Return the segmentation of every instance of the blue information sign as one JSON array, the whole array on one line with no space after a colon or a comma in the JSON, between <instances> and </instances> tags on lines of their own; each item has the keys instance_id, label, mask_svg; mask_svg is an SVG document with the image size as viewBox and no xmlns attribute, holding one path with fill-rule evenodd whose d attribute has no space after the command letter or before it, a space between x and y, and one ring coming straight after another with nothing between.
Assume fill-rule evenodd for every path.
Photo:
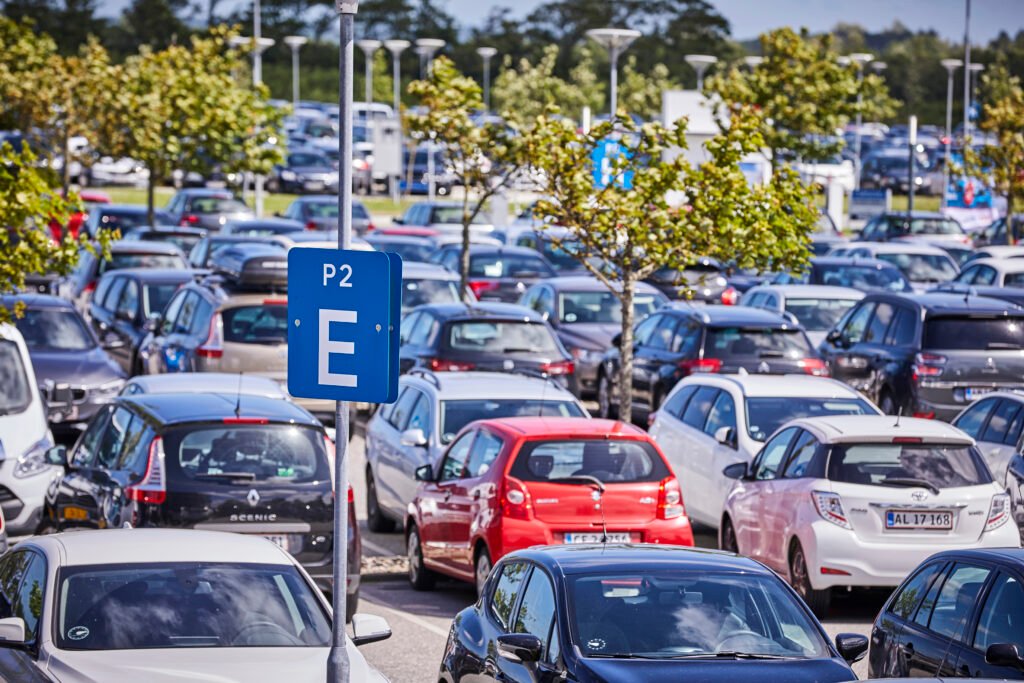
<instances>
[{"instance_id":1,"label":"blue information sign","mask_svg":"<svg viewBox=\"0 0 1024 683\"><path fill-rule=\"evenodd\" d=\"M619 140L609 137L599 142L595 147L591 155L591 159L593 166L593 176L595 187L603 188L613 182L620 187L627 190L632 189L633 171L629 170L624 172L615 170L615 162L621 157L629 158L633 155L630 150L622 145Z\"/></svg>"},{"instance_id":2,"label":"blue information sign","mask_svg":"<svg viewBox=\"0 0 1024 683\"><path fill-rule=\"evenodd\" d=\"M398 334L402 273L402 263L398 255L375 252L298 247L290 250L288 257L288 392L295 397L344 401L380 403L394 402L397 394L398 362Z\"/></svg>"}]
</instances>

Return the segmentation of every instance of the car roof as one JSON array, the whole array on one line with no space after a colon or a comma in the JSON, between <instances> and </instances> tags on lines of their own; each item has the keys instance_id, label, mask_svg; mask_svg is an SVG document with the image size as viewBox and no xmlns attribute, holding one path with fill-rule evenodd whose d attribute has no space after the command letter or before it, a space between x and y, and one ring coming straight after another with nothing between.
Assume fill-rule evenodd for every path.
<instances>
[{"instance_id":1,"label":"car roof","mask_svg":"<svg viewBox=\"0 0 1024 683\"><path fill-rule=\"evenodd\" d=\"M942 551L928 559L943 558L956 558L986 560L1006 563L1015 565L1019 568L1024 568L1024 548L1003 547L999 548L971 548Z\"/></svg>"},{"instance_id":2,"label":"car roof","mask_svg":"<svg viewBox=\"0 0 1024 683\"><path fill-rule=\"evenodd\" d=\"M697 306L684 302L672 302L663 307L660 311L671 311L694 314L698 317L707 325L715 326L726 325L766 325L797 329L797 327L777 313L758 308L746 306Z\"/></svg>"},{"instance_id":3,"label":"car roof","mask_svg":"<svg viewBox=\"0 0 1024 683\"><path fill-rule=\"evenodd\" d=\"M178 191L178 194L186 196L196 196L200 197L207 196L222 198L226 198L239 199L234 193L229 190L208 188L185 188Z\"/></svg>"},{"instance_id":4,"label":"car roof","mask_svg":"<svg viewBox=\"0 0 1024 683\"><path fill-rule=\"evenodd\" d=\"M502 254L539 257L543 258L536 250L528 247L512 246L500 246L476 243L471 242L469 250L471 255L486 254ZM456 249L461 250L461 244L450 244L443 247L446 249Z\"/></svg>"},{"instance_id":5,"label":"car roof","mask_svg":"<svg viewBox=\"0 0 1024 683\"><path fill-rule=\"evenodd\" d=\"M823 257L817 257L810 259L811 265L832 266L845 266L872 267L880 269L895 269L895 266L887 262L875 258L865 257L833 256L827 256ZM849 248L848 245L843 248Z\"/></svg>"},{"instance_id":6,"label":"car roof","mask_svg":"<svg viewBox=\"0 0 1024 683\"><path fill-rule=\"evenodd\" d=\"M144 253L170 255L175 255L180 256L182 251L176 246L169 243L155 241L131 240L120 240L110 244L110 249L112 253Z\"/></svg>"},{"instance_id":7,"label":"car roof","mask_svg":"<svg viewBox=\"0 0 1024 683\"><path fill-rule=\"evenodd\" d=\"M515 373L485 372L433 373L429 371L415 369L401 378L400 383L432 387L442 400L461 400L466 399L481 400L482 392L486 392L486 398L495 400L510 399L535 399L576 401L575 397L565 388L541 377Z\"/></svg>"},{"instance_id":8,"label":"car roof","mask_svg":"<svg viewBox=\"0 0 1024 683\"><path fill-rule=\"evenodd\" d=\"M477 302L472 304L458 303L430 304L418 307L413 310L425 310L430 311L445 319L507 318L518 319L530 322L543 322L543 318L534 310L514 304L483 302Z\"/></svg>"},{"instance_id":9,"label":"car roof","mask_svg":"<svg viewBox=\"0 0 1024 683\"><path fill-rule=\"evenodd\" d=\"M140 375L129 379L126 385L138 385L147 394L221 392L227 387L237 387L245 395L260 396L283 399L289 396L280 385L270 378L253 375L209 372L197 372L195 373L170 373L150 375Z\"/></svg>"},{"instance_id":10,"label":"car roof","mask_svg":"<svg viewBox=\"0 0 1024 683\"><path fill-rule=\"evenodd\" d=\"M208 235L208 230L204 228L199 228L182 226L178 226L167 224L162 224L154 226L141 226L130 230L128 234L138 234L143 235L147 234L162 235L171 235L194 236L202 237Z\"/></svg>"},{"instance_id":11,"label":"car roof","mask_svg":"<svg viewBox=\"0 0 1024 683\"><path fill-rule=\"evenodd\" d=\"M669 569L675 570L686 569L698 575L705 575L726 572L741 572L769 577L775 574L755 560L716 550L666 545L640 544L563 545L536 546L512 553L510 557L533 561L548 568L553 574L568 575L603 573L612 575L638 571Z\"/></svg>"},{"instance_id":12,"label":"car roof","mask_svg":"<svg viewBox=\"0 0 1024 683\"><path fill-rule=\"evenodd\" d=\"M596 278L591 276L581 275L577 276L564 276L545 279L535 284L544 284L553 287L556 291L603 292L609 291L607 286ZM656 294L660 291L650 284L639 281L636 285L636 294Z\"/></svg>"},{"instance_id":13,"label":"car roof","mask_svg":"<svg viewBox=\"0 0 1024 683\"><path fill-rule=\"evenodd\" d=\"M795 419L789 422L784 426L798 426L814 433L822 442L830 444L849 443L892 443L894 438L918 438L928 443L942 443L960 445L970 445L975 442L970 436L945 422L916 418L865 415L853 416L845 415Z\"/></svg>"},{"instance_id":14,"label":"car roof","mask_svg":"<svg viewBox=\"0 0 1024 683\"><path fill-rule=\"evenodd\" d=\"M129 405L164 425L168 425L192 422L207 422L236 417L236 404L239 417L266 418L275 423L285 422L319 427L319 422L305 410L289 401L245 394L238 394L224 386L221 392L189 392L118 397L117 401Z\"/></svg>"},{"instance_id":15,"label":"car roof","mask_svg":"<svg viewBox=\"0 0 1024 683\"><path fill-rule=\"evenodd\" d=\"M287 553L272 543L258 536L235 533L165 528L143 529L124 529L85 530L33 537L25 541L24 545L38 548L57 566L115 565L141 563L175 563L188 562L211 563L251 563L294 566Z\"/></svg>"},{"instance_id":16,"label":"car roof","mask_svg":"<svg viewBox=\"0 0 1024 683\"><path fill-rule=\"evenodd\" d=\"M866 294L862 291L854 288L825 285L764 284L752 288L747 292L776 292L785 297L836 299L862 299Z\"/></svg>"},{"instance_id":17,"label":"car roof","mask_svg":"<svg viewBox=\"0 0 1024 683\"><path fill-rule=\"evenodd\" d=\"M433 246L434 242L429 237L413 235L379 234L370 233L364 236L364 240L371 244L378 242L385 244L411 244L418 245Z\"/></svg>"},{"instance_id":18,"label":"car roof","mask_svg":"<svg viewBox=\"0 0 1024 683\"><path fill-rule=\"evenodd\" d=\"M917 211L909 212L904 211L902 212L891 212L880 215L881 217L888 218L902 218L923 219L938 219L956 222L955 219L938 212Z\"/></svg>"},{"instance_id":19,"label":"car roof","mask_svg":"<svg viewBox=\"0 0 1024 683\"><path fill-rule=\"evenodd\" d=\"M423 279L457 281L460 279L458 275L441 266L436 264L416 262L409 262L403 261L402 266L402 272L403 280L416 279Z\"/></svg>"},{"instance_id":20,"label":"car roof","mask_svg":"<svg viewBox=\"0 0 1024 683\"><path fill-rule=\"evenodd\" d=\"M32 293L21 293L19 294L9 294L0 296L0 302L4 307L12 306L19 301L25 304L26 307L39 309L40 308L70 310L75 310L70 301L63 298L51 295Z\"/></svg>"},{"instance_id":21,"label":"car roof","mask_svg":"<svg viewBox=\"0 0 1024 683\"><path fill-rule=\"evenodd\" d=\"M646 441L650 440L646 432L631 424L613 420L575 417L556 417L537 416L529 417L498 418L478 421L479 425L488 427L526 439L549 438L553 439L564 438L591 438L639 440Z\"/></svg>"},{"instance_id":22,"label":"car roof","mask_svg":"<svg viewBox=\"0 0 1024 683\"><path fill-rule=\"evenodd\" d=\"M744 396L752 398L783 398L796 397L819 398L864 398L861 394L845 383L829 378L812 376L803 374L773 375L747 374L718 374L700 373L686 378L678 384L683 385L696 384L723 387L731 385L737 388Z\"/></svg>"},{"instance_id":23,"label":"car roof","mask_svg":"<svg viewBox=\"0 0 1024 683\"><path fill-rule=\"evenodd\" d=\"M1008 257L1024 255L1024 246L1018 245L990 245L976 250L980 253L983 252L991 254L991 257L997 257L1002 254Z\"/></svg>"},{"instance_id":24,"label":"car roof","mask_svg":"<svg viewBox=\"0 0 1024 683\"><path fill-rule=\"evenodd\" d=\"M108 278L116 276L128 276L133 277L145 282L187 282L195 278L197 272L206 272L181 269L165 268L131 268L127 269L119 269L107 272L103 274L102 278Z\"/></svg>"},{"instance_id":25,"label":"car roof","mask_svg":"<svg viewBox=\"0 0 1024 683\"><path fill-rule=\"evenodd\" d=\"M919 242L852 242L845 246L850 249L857 248L866 248L877 254L909 254L932 255L948 256L947 252L939 247Z\"/></svg>"},{"instance_id":26,"label":"car roof","mask_svg":"<svg viewBox=\"0 0 1024 683\"><path fill-rule=\"evenodd\" d=\"M103 203L90 210L102 214L144 214L148 211L147 207L143 205L125 204ZM163 209L154 209L155 214L163 213Z\"/></svg>"},{"instance_id":27,"label":"car roof","mask_svg":"<svg viewBox=\"0 0 1024 683\"><path fill-rule=\"evenodd\" d=\"M231 226L234 227L246 228L263 226L272 227L285 227L305 229L304 223L291 219L274 217L268 217L266 218L258 218L237 220L227 223L225 227Z\"/></svg>"},{"instance_id":28,"label":"car roof","mask_svg":"<svg viewBox=\"0 0 1024 683\"><path fill-rule=\"evenodd\" d=\"M976 259L965 265L965 268L970 266L979 265L987 265L1003 273L1017 273L1024 272L1024 258L1008 258L988 257Z\"/></svg>"},{"instance_id":29,"label":"car roof","mask_svg":"<svg viewBox=\"0 0 1024 683\"><path fill-rule=\"evenodd\" d=\"M938 292L933 291L921 294L884 293L880 292L868 294L864 300L885 300L890 301L894 299L917 304L933 315L974 313L994 315L1005 313L1016 317L1024 316L1024 310L1014 304L1004 300L989 297L972 295L961 293Z\"/></svg>"}]
</instances>

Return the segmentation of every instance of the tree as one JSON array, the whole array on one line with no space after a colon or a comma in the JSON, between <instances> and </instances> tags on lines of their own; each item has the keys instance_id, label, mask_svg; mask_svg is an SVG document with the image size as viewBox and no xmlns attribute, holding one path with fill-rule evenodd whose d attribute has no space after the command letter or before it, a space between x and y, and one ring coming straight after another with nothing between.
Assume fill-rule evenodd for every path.
<instances>
[{"instance_id":1,"label":"tree","mask_svg":"<svg viewBox=\"0 0 1024 683\"><path fill-rule=\"evenodd\" d=\"M442 57L435 60L428 79L410 83L410 93L418 99L425 113L407 115L406 122L409 131L421 140L427 139L441 147L452 168L458 184L464 188L462 203L462 251L460 263L461 289L465 297L468 289L470 226L492 196L505 189L521 172L525 165L522 136L512 127L490 123L479 125L473 122L472 115L483 108L481 89L476 82L460 73L449 59Z\"/></svg>"},{"instance_id":2,"label":"tree","mask_svg":"<svg viewBox=\"0 0 1024 683\"><path fill-rule=\"evenodd\" d=\"M622 82L619 88L619 107L628 113L637 115L646 120L655 120L661 116L663 108L663 94L666 90L679 88L672 79L668 68L663 64L656 64L649 73L643 73L637 69L635 57L629 56L622 70Z\"/></svg>"},{"instance_id":3,"label":"tree","mask_svg":"<svg viewBox=\"0 0 1024 683\"><path fill-rule=\"evenodd\" d=\"M996 191L1007 198L1007 218L1008 236L1012 244L1017 242L1019 236L1015 234L1016 224L1011 218L1018 210L1019 202L1024 201L1024 90L1018 77L1012 76L1003 64L996 64L982 78L982 99L984 103L979 128L993 137L995 142L984 144L971 152L969 147L965 161L991 177Z\"/></svg>"},{"instance_id":4,"label":"tree","mask_svg":"<svg viewBox=\"0 0 1024 683\"><path fill-rule=\"evenodd\" d=\"M509 57L505 58L505 67L498 76L492 89L492 95L496 110L504 115L509 121L521 126L529 125L552 106L554 106L576 118L585 106L600 107L604 97L590 63L574 73L577 78L567 81L555 75L554 71L559 51L557 46L552 45L545 49L542 58L535 64L524 58L514 67Z\"/></svg>"},{"instance_id":5,"label":"tree","mask_svg":"<svg viewBox=\"0 0 1024 683\"><path fill-rule=\"evenodd\" d=\"M632 414L632 389L634 296L637 284L660 268L682 269L703 255L737 263L737 267L790 269L801 266L807 258L808 235L816 226L817 214L810 191L790 169L777 168L769 183L752 188L739 168L742 157L763 147L763 123L751 107L733 109L728 128L706 144L708 160L696 168L669 150L686 148L686 120L669 129L657 124L636 125L628 117L597 126L588 133L579 132L574 124L555 117L543 116L527 135L526 154L544 180L535 214L570 232L566 239L579 246L568 251L618 298L621 308L620 364L617 381L619 418L628 422ZM611 177L618 180L596 188L591 163L593 151L611 135L620 135L628 150L611 161ZM605 392L605 408L610 408L610 392Z\"/></svg>"}]
</instances>

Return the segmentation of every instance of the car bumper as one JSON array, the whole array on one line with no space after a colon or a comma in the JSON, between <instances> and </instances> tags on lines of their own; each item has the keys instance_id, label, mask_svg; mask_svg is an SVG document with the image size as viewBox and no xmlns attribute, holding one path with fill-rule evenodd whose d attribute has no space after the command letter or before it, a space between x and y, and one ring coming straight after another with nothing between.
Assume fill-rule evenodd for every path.
<instances>
[{"instance_id":1,"label":"car bumper","mask_svg":"<svg viewBox=\"0 0 1024 683\"><path fill-rule=\"evenodd\" d=\"M982 391L988 391L1013 390L1019 388L1019 384L1002 382L998 383L970 382L928 382L916 387L915 395L913 403L914 413L926 416L934 413L934 417L947 422L952 420L976 399L983 395ZM967 393L968 389L981 390L978 394L968 398Z\"/></svg>"},{"instance_id":2,"label":"car bumper","mask_svg":"<svg viewBox=\"0 0 1024 683\"><path fill-rule=\"evenodd\" d=\"M61 468L52 468L27 478L17 478L13 476L13 467L0 469L0 507L3 511L8 534L14 536L34 534L41 520L44 500L51 481L63 473Z\"/></svg>"},{"instance_id":3,"label":"car bumper","mask_svg":"<svg viewBox=\"0 0 1024 683\"><path fill-rule=\"evenodd\" d=\"M498 556L492 558L496 561L505 554L539 545L564 545L564 534L581 532L600 533L602 528L593 525L593 520L582 520L577 524L553 524L537 520L520 520L505 517L501 522L501 541L502 547L497 549ZM670 520L656 520L644 523L632 524L609 524L607 530L609 534L620 533L630 533L634 542L669 545L694 546L694 536L689 518L684 516Z\"/></svg>"}]
</instances>

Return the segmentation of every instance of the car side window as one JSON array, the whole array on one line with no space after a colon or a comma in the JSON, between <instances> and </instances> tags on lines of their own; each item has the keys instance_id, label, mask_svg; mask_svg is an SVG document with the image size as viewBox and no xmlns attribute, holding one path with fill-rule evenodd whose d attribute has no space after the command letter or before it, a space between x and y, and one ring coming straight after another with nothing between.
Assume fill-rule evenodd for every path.
<instances>
[{"instance_id":1,"label":"car side window","mask_svg":"<svg viewBox=\"0 0 1024 683\"><path fill-rule=\"evenodd\" d=\"M431 433L431 421L430 400L426 395L421 392L414 392L419 394L419 398L415 405L412 409L405 429L420 429L428 439Z\"/></svg>"},{"instance_id":2,"label":"car side window","mask_svg":"<svg viewBox=\"0 0 1024 683\"><path fill-rule=\"evenodd\" d=\"M1004 443L1010 427L1020 410L1021 404L1016 401L1003 399L991 414L987 425L980 439L981 441L997 443Z\"/></svg>"},{"instance_id":3,"label":"car side window","mask_svg":"<svg viewBox=\"0 0 1024 683\"><path fill-rule=\"evenodd\" d=\"M120 277L115 279L108 289L104 298L102 306L105 310L111 311L115 310L119 301L127 279L126 277Z\"/></svg>"},{"instance_id":4,"label":"car side window","mask_svg":"<svg viewBox=\"0 0 1024 683\"><path fill-rule=\"evenodd\" d=\"M944 562L936 562L925 567L914 575L902 588L890 604L889 611L899 617L905 619L909 618L928 590L932 582L939 573L940 569L944 566Z\"/></svg>"},{"instance_id":5,"label":"car side window","mask_svg":"<svg viewBox=\"0 0 1024 683\"><path fill-rule=\"evenodd\" d=\"M861 304L855 312L849 318L843 330L843 335L847 342L852 344L862 342L875 306L874 302L870 302L865 304Z\"/></svg>"},{"instance_id":6,"label":"car side window","mask_svg":"<svg viewBox=\"0 0 1024 683\"><path fill-rule=\"evenodd\" d=\"M662 317L661 321L651 334L645 346L653 350L669 350L672 344L672 340L676 329L680 321L675 317L666 315Z\"/></svg>"},{"instance_id":7,"label":"car side window","mask_svg":"<svg viewBox=\"0 0 1024 683\"><path fill-rule=\"evenodd\" d=\"M784 457L788 448L798 429L791 426L767 442L758 457L754 467L754 480L771 480L777 477L781 468Z\"/></svg>"},{"instance_id":8,"label":"car side window","mask_svg":"<svg viewBox=\"0 0 1024 683\"><path fill-rule=\"evenodd\" d=\"M126 278L126 283L118 302L116 312L119 317L125 317L132 320L136 317L139 305L139 288L137 283L134 279Z\"/></svg>"},{"instance_id":9,"label":"car side window","mask_svg":"<svg viewBox=\"0 0 1024 683\"><path fill-rule=\"evenodd\" d=\"M164 314L160 329L160 334L165 336L171 334L174 328L175 321L186 297L188 296L189 292L181 292L174 297L168 305Z\"/></svg>"},{"instance_id":10,"label":"car side window","mask_svg":"<svg viewBox=\"0 0 1024 683\"><path fill-rule=\"evenodd\" d=\"M82 467L90 466L95 459L101 437L104 433L109 420L111 408L106 406L95 415L78 443L72 458L72 462L75 466Z\"/></svg>"},{"instance_id":11,"label":"car side window","mask_svg":"<svg viewBox=\"0 0 1024 683\"><path fill-rule=\"evenodd\" d=\"M105 297L109 290L111 285L117 278L107 277L105 278L101 278L92 299L93 304L100 308L105 309L104 301Z\"/></svg>"},{"instance_id":12,"label":"car side window","mask_svg":"<svg viewBox=\"0 0 1024 683\"><path fill-rule=\"evenodd\" d=\"M977 273L978 269L975 265L970 267L966 268L955 277L953 281L959 283L970 284Z\"/></svg>"},{"instance_id":13,"label":"car side window","mask_svg":"<svg viewBox=\"0 0 1024 683\"><path fill-rule=\"evenodd\" d=\"M465 434L452 445L445 455L442 465L439 480L442 481L448 481L464 477L465 466L476 431L472 431Z\"/></svg>"},{"instance_id":14,"label":"car side window","mask_svg":"<svg viewBox=\"0 0 1024 683\"><path fill-rule=\"evenodd\" d=\"M994 582L981 613L973 643L975 648L984 653L990 645L1006 643L1016 645L1020 651L1024 651L1024 593L1024 588L1016 577L1001 572Z\"/></svg>"},{"instance_id":15,"label":"car side window","mask_svg":"<svg viewBox=\"0 0 1024 683\"><path fill-rule=\"evenodd\" d=\"M192 316L191 324L189 326L189 334L199 336L204 339L210 330L211 318L213 312L213 306L202 297L197 296L197 304ZM257 323L254 328L259 324Z\"/></svg>"},{"instance_id":16,"label":"car side window","mask_svg":"<svg viewBox=\"0 0 1024 683\"><path fill-rule=\"evenodd\" d=\"M124 442L115 466L117 470L122 471L135 470L148 464L148 450L154 433L148 428L144 420L136 415L134 415L125 435Z\"/></svg>"},{"instance_id":17,"label":"car side window","mask_svg":"<svg viewBox=\"0 0 1024 683\"><path fill-rule=\"evenodd\" d=\"M698 351L701 335L701 326L692 321L682 321L677 329L672 341L671 351L686 357L695 357Z\"/></svg>"},{"instance_id":18,"label":"car side window","mask_svg":"<svg viewBox=\"0 0 1024 683\"><path fill-rule=\"evenodd\" d=\"M737 432L736 409L735 403L731 395L726 391L722 390L719 393L711 409L704 427L704 432L713 437L718 430L723 427L731 428L734 438Z\"/></svg>"},{"instance_id":19,"label":"car side window","mask_svg":"<svg viewBox=\"0 0 1024 683\"><path fill-rule=\"evenodd\" d=\"M400 338L403 343L408 343L411 338L418 323L423 314L418 311L407 316L401 321L400 330Z\"/></svg>"},{"instance_id":20,"label":"car side window","mask_svg":"<svg viewBox=\"0 0 1024 683\"><path fill-rule=\"evenodd\" d=\"M645 319L635 328L634 335L634 345L638 347L646 345L655 328L658 326L664 316L660 315L652 315Z\"/></svg>"},{"instance_id":21,"label":"car side window","mask_svg":"<svg viewBox=\"0 0 1024 683\"><path fill-rule=\"evenodd\" d=\"M15 616L19 600L19 588L25 575L32 558L32 554L26 551L14 551L5 555L0 561L0 618L9 618Z\"/></svg>"},{"instance_id":22,"label":"car side window","mask_svg":"<svg viewBox=\"0 0 1024 683\"><path fill-rule=\"evenodd\" d=\"M433 315L424 312L420 314L415 325L409 332L409 336L406 342L412 345L423 345L427 344L432 330L436 324L436 320Z\"/></svg>"},{"instance_id":23,"label":"car side window","mask_svg":"<svg viewBox=\"0 0 1024 683\"><path fill-rule=\"evenodd\" d=\"M45 559L40 555L34 552L25 552L29 562L28 566L24 573L18 592L18 596L13 611L14 616L22 618L25 623L25 637L27 642L35 641L38 633L38 626L42 612L45 589L47 570Z\"/></svg>"},{"instance_id":24,"label":"car side window","mask_svg":"<svg viewBox=\"0 0 1024 683\"><path fill-rule=\"evenodd\" d=\"M982 400L971 406L953 423L956 427L976 440L979 440L980 434L987 420L989 415L999 400L995 398L988 398Z\"/></svg>"},{"instance_id":25,"label":"car side window","mask_svg":"<svg viewBox=\"0 0 1024 683\"><path fill-rule=\"evenodd\" d=\"M513 632L535 635L545 646L541 661L547 661L548 641L555 621L556 607L554 591L550 580L543 571L535 567L531 573L516 616Z\"/></svg>"},{"instance_id":26,"label":"car side window","mask_svg":"<svg viewBox=\"0 0 1024 683\"><path fill-rule=\"evenodd\" d=\"M1020 440L1024 426L1024 406L1022 406L1008 427L1003 443L1011 446L1016 447Z\"/></svg>"},{"instance_id":27,"label":"car side window","mask_svg":"<svg viewBox=\"0 0 1024 683\"><path fill-rule=\"evenodd\" d=\"M687 385L682 388L670 396L660 410L678 419L681 419L688 403L699 387L696 385Z\"/></svg>"},{"instance_id":28,"label":"car side window","mask_svg":"<svg viewBox=\"0 0 1024 683\"><path fill-rule=\"evenodd\" d=\"M540 292L535 309L540 313L549 317L552 317L554 313L554 295L550 288L546 287L542 287ZM565 322L574 322L574 320L565 320Z\"/></svg>"},{"instance_id":29,"label":"car side window","mask_svg":"<svg viewBox=\"0 0 1024 683\"><path fill-rule=\"evenodd\" d=\"M465 476L469 478L476 478L484 475L490 468L500 453L504 444L503 440L484 430L480 430L471 448L467 462Z\"/></svg>"},{"instance_id":30,"label":"car side window","mask_svg":"<svg viewBox=\"0 0 1024 683\"><path fill-rule=\"evenodd\" d=\"M717 396L719 389L712 387L701 387L688 404L682 419L685 424L699 431L703 431L704 424L706 423L708 414Z\"/></svg>"},{"instance_id":31,"label":"car side window","mask_svg":"<svg viewBox=\"0 0 1024 683\"><path fill-rule=\"evenodd\" d=\"M819 444L816 438L807 431L802 431L792 449L783 473L783 478L792 479L804 477L811 462L817 450Z\"/></svg>"},{"instance_id":32,"label":"car side window","mask_svg":"<svg viewBox=\"0 0 1024 683\"><path fill-rule=\"evenodd\" d=\"M914 344L916 329L916 323L914 313L909 309L903 307L899 307L896 312L896 316L893 322L890 326L885 338L885 345L890 346L904 346Z\"/></svg>"},{"instance_id":33,"label":"car side window","mask_svg":"<svg viewBox=\"0 0 1024 683\"><path fill-rule=\"evenodd\" d=\"M870 322L864 334L863 339L864 343L882 343L893 317L895 310L890 304L884 303L878 303Z\"/></svg>"},{"instance_id":34,"label":"car side window","mask_svg":"<svg viewBox=\"0 0 1024 683\"><path fill-rule=\"evenodd\" d=\"M743 302L743 305L760 308L763 307L763 303L766 297L766 294L762 292L757 292L752 295L748 300Z\"/></svg>"},{"instance_id":35,"label":"car side window","mask_svg":"<svg viewBox=\"0 0 1024 683\"><path fill-rule=\"evenodd\" d=\"M778 308L779 306L778 300L776 296L770 294L766 295L763 306L764 308L773 310Z\"/></svg>"},{"instance_id":36,"label":"car side window","mask_svg":"<svg viewBox=\"0 0 1024 683\"><path fill-rule=\"evenodd\" d=\"M405 430L411 413L420 394L418 390L408 387L402 393L396 402L394 410L390 414L389 421L392 426L400 432Z\"/></svg>"},{"instance_id":37,"label":"car side window","mask_svg":"<svg viewBox=\"0 0 1024 683\"><path fill-rule=\"evenodd\" d=\"M967 620L991 571L987 568L961 563L956 563L938 594L931 611L928 628L937 634L950 638L958 638L966 640L968 636L965 632Z\"/></svg>"},{"instance_id":38,"label":"car side window","mask_svg":"<svg viewBox=\"0 0 1024 683\"><path fill-rule=\"evenodd\" d=\"M509 629L512 619L512 612L522 584L530 566L522 562L511 562L502 566L500 575L489 602L491 611L503 628Z\"/></svg>"},{"instance_id":39,"label":"car side window","mask_svg":"<svg viewBox=\"0 0 1024 683\"><path fill-rule=\"evenodd\" d=\"M114 411L98 445L93 466L111 470L116 467L132 418L132 412L122 407L118 407Z\"/></svg>"},{"instance_id":40,"label":"car side window","mask_svg":"<svg viewBox=\"0 0 1024 683\"><path fill-rule=\"evenodd\" d=\"M978 266L976 274L972 282L974 284L991 285L995 283L998 274L994 269L988 266Z\"/></svg>"},{"instance_id":41,"label":"car side window","mask_svg":"<svg viewBox=\"0 0 1024 683\"><path fill-rule=\"evenodd\" d=\"M174 324L173 333L178 334L189 334L192 325L194 317L200 301L199 296L193 292L189 292L181 306L181 310Z\"/></svg>"}]
</instances>

